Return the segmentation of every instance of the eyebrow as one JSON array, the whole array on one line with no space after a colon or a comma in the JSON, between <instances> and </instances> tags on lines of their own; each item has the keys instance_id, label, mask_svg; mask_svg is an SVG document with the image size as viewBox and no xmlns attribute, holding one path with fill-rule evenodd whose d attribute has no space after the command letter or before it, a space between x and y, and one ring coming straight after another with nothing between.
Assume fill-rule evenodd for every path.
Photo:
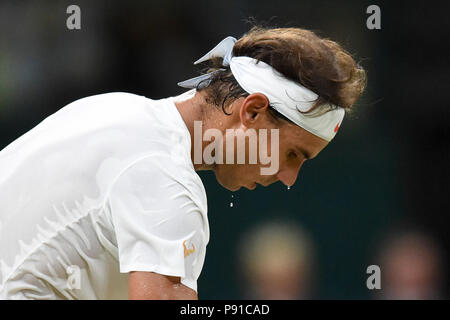
<instances>
[{"instance_id":1,"label":"eyebrow","mask_svg":"<svg viewBox=\"0 0 450 320\"><path fill-rule=\"evenodd\" d=\"M311 158L311 153L310 153L306 150L302 148L297 146L296 148L297 150L298 151L303 155L305 159L310 160Z\"/></svg>"}]
</instances>

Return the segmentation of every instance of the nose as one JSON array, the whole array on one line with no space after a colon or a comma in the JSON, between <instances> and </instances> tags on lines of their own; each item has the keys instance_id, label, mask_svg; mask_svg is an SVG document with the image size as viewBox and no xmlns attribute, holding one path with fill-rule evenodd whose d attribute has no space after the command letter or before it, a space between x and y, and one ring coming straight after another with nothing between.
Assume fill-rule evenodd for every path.
<instances>
[{"instance_id":1,"label":"nose","mask_svg":"<svg viewBox=\"0 0 450 320\"><path fill-rule=\"evenodd\" d=\"M295 182L298 176L300 170L302 166L303 162L301 162L296 165L292 165L285 168L284 168L277 173L277 178L284 184L289 187L293 185Z\"/></svg>"}]
</instances>

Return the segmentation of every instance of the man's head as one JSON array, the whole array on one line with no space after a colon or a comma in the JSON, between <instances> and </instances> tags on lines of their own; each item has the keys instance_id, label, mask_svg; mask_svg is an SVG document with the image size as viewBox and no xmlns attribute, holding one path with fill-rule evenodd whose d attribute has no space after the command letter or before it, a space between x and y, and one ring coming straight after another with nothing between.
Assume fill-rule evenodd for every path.
<instances>
[{"instance_id":1,"label":"man's head","mask_svg":"<svg viewBox=\"0 0 450 320\"><path fill-rule=\"evenodd\" d=\"M207 103L217 107L207 111L205 129L216 128L223 132L223 155L234 148L235 161L241 152L246 162L215 163L212 167L219 182L225 187L231 190L236 190L243 186L252 189L257 183L265 186L279 180L289 186L294 184L302 164L308 159L315 157L330 142L304 129L275 110L268 97L262 92L249 93L240 85L229 66L223 66L223 59L217 57L210 60L208 72L215 71L207 84L197 88ZM234 44L232 53L234 57L249 57L268 64L285 78L302 86L318 95L310 109L301 113L311 117L318 116L316 112L322 105L335 105L348 111L362 93L365 83L365 71L357 65L353 58L336 43L330 40L320 38L310 31L297 28L283 28L275 29L253 28ZM257 150L256 155L257 161L249 161L255 152L251 146L252 135L256 133L256 145L260 148L264 137L261 133L265 128L267 133L267 156L278 161L277 171L263 174L260 168L266 168L270 166ZM238 139L247 136L244 150L238 148ZM233 129L232 133L227 135L227 129ZM279 140L273 139L276 134Z\"/></svg>"}]
</instances>

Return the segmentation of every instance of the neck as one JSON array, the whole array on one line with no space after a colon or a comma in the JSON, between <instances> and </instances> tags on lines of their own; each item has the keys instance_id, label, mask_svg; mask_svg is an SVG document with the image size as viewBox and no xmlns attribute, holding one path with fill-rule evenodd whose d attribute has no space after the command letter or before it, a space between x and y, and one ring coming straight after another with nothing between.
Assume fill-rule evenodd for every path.
<instances>
[{"instance_id":1,"label":"neck","mask_svg":"<svg viewBox=\"0 0 450 320\"><path fill-rule=\"evenodd\" d=\"M199 164L194 162L194 121L201 121L204 127L207 119L206 114L207 108L212 108L205 101L205 92L196 92L196 94L191 98L187 100L175 103L177 108L189 131L191 139L191 160L196 171L207 170L214 170L213 165L208 165L203 162ZM202 142L202 154L204 146Z\"/></svg>"}]
</instances>

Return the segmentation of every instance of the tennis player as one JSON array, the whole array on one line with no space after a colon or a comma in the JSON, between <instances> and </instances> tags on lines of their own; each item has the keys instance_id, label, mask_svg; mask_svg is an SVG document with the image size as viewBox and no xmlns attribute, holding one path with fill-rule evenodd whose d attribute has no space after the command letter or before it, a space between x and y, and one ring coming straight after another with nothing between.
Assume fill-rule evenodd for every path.
<instances>
[{"instance_id":1,"label":"tennis player","mask_svg":"<svg viewBox=\"0 0 450 320\"><path fill-rule=\"evenodd\" d=\"M258 184L266 186L279 180L287 186L293 185L303 163L317 156L333 138L341 125L345 112L350 109L362 92L365 84L365 72L341 46L330 40L322 39L310 31L297 28L268 29L255 27L238 40L229 36L197 62L205 64L208 68L205 74L178 84L190 90L178 96L155 100L128 93L107 93L80 99L64 107L0 151L0 299L197 299L197 281L203 266L209 235L206 192L196 170L213 170L220 184L231 191L244 187L252 190ZM277 171L264 175L261 169L270 165L258 159L257 163L194 161L194 154L203 155L211 140L194 141L195 123L200 123L202 130L217 129L225 135L228 130L277 130L278 140L268 139L268 144L276 143Z\"/></svg>"}]
</instances>

